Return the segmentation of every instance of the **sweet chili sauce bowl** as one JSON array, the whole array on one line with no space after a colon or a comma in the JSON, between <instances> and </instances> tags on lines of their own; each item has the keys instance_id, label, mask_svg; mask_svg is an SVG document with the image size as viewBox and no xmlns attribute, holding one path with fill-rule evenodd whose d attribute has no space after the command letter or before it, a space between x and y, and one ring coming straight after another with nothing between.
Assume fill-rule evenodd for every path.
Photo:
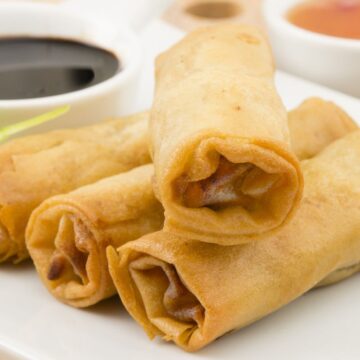
<instances>
[{"instance_id":1,"label":"sweet chili sauce bowl","mask_svg":"<svg viewBox=\"0 0 360 360\"><path fill-rule=\"evenodd\" d=\"M360 97L360 40L343 38L325 35L306 30L296 26L289 22L286 16L289 10L305 0L265 0L263 7L265 20L276 61L277 67L285 71L338 90L356 97Z\"/></svg>"}]
</instances>

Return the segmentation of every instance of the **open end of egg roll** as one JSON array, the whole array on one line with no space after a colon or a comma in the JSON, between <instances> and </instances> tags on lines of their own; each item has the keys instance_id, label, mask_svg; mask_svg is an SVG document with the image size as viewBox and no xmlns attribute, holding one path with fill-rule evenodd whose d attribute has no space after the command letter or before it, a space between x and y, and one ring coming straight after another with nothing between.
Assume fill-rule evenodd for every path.
<instances>
[{"instance_id":1,"label":"open end of egg roll","mask_svg":"<svg viewBox=\"0 0 360 360\"><path fill-rule=\"evenodd\" d=\"M172 192L171 196L177 204L176 212L182 220L180 225L172 218L167 221L167 225L171 230L175 228L183 235L189 236L194 233L196 225L192 223L191 218L201 221L202 214L206 214L213 226L220 223L214 235L222 230L228 244L231 244L230 236L236 236L237 230L232 234L226 230L233 228L229 224L235 221L240 224L245 234L251 234L254 227L258 227L258 232L266 231L267 227L278 226L291 210L291 206L296 202L293 190L296 186L296 164L292 164L288 155L276 150L272 144L267 147L263 142L253 143L249 141L233 140L234 144L229 144L228 140L211 138L201 141L190 160L185 161L183 174L173 181ZM307 159L316 155L330 143L357 129L357 124L340 108L334 103L317 98L310 98L288 113L288 121L292 145L295 155L301 160ZM231 147L241 149L237 155L231 154ZM210 230L206 229L203 236L209 236ZM181 163L180 157L185 158L182 153L176 164ZM228 218L227 226L223 226L227 216ZM237 215L228 216L232 212Z\"/></svg>"},{"instance_id":2,"label":"open end of egg roll","mask_svg":"<svg viewBox=\"0 0 360 360\"><path fill-rule=\"evenodd\" d=\"M180 278L176 269L172 264L166 262L142 253L131 253L136 258L129 262L127 268L119 266L120 262L125 263L126 253L121 260L113 247L108 247L107 252L109 264L109 269L115 284L118 288L122 288L121 294L133 293L137 300L131 304L131 313L141 322L150 338L152 338L157 335L162 336L169 340L172 339L178 339L179 343L188 344L189 339L198 328L203 325L205 313L205 309L199 301L197 297L188 289ZM125 302L125 306L130 303Z\"/></svg>"},{"instance_id":3,"label":"open end of egg roll","mask_svg":"<svg viewBox=\"0 0 360 360\"><path fill-rule=\"evenodd\" d=\"M50 207L43 212L31 229L31 235L29 245L29 251L41 278L53 295L62 301L78 307L86 306L97 302L113 293L113 289L107 275L107 261L103 250L107 245L106 240L101 238L97 232L92 231L94 224L89 224L89 219L76 205L63 203L59 205Z\"/></svg>"},{"instance_id":4,"label":"open end of egg roll","mask_svg":"<svg viewBox=\"0 0 360 360\"><path fill-rule=\"evenodd\" d=\"M143 235L160 229L163 224L163 209L155 197L152 190L151 181L153 174L153 165L146 165L125 173L105 179L93 184L78 189L67 194L51 198L46 201L34 211L30 219L26 235L26 243L35 266L42 280L52 294L60 300L72 306L83 307L91 305L115 293L115 289L109 274L105 250L108 245L119 246Z\"/></svg>"},{"instance_id":5,"label":"open end of egg roll","mask_svg":"<svg viewBox=\"0 0 360 360\"><path fill-rule=\"evenodd\" d=\"M166 222L165 227L169 230L179 232L183 235L190 235L196 231L195 239L218 243L220 239L215 235L221 233L222 243L230 245L239 243L239 234L250 237L254 234L255 228L257 237L283 224L290 216L301 196L302 178L296 159L279 147L261 140L251 141L244 139L229 138L225 139L211 137L200 142L192 153L191 161L187 160L183 152L175 163L178 169L181 161L184 165L180 175L173 180L163 180L171 182L172 186L165 186L171 193L163 195L167 198L172 197L171 208L172 215ZM212 225L206 226L206 222ZM235 229L233 223L237 224Z\"/></svg>"},{"instance_id":6,"label":"open end of egg roll","mask_svg":"<svg viewBox=\"0 0 360 360\"><path fill-rule=\"evenodd\" d=\"M160 296L160 307L162 305L167 316L172 317L177 320L194 324L202 323L204 310L196 298L183 284L178 275L174 266L150 257L145 257L133 262L131 265L130 271L133 278L137 283L147 279L157 284L164 284L164 288L163 297ZM141 295L146 298L149 294L145 292Z\"/></svg>"}]
</instances>

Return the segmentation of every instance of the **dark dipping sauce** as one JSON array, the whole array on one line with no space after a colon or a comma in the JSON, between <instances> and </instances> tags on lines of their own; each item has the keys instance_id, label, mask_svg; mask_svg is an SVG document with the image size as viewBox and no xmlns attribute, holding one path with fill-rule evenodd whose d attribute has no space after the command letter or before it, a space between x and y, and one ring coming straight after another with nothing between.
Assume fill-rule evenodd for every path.
<instances>
[{"instance_id":1,"label":"dark dipping sauce","mask_svg":"<svg viewBox=\"0 0 360 360\"><path fill-rule=\"evenodd\" d=\"M37 38L17 37L0 39L0 100L21 99L38 98L63 94L87 88L102 82L112 77L121 70L120 60L112 53L104 49L76 41L51 38Z\"/></svg>"}]
</instances>

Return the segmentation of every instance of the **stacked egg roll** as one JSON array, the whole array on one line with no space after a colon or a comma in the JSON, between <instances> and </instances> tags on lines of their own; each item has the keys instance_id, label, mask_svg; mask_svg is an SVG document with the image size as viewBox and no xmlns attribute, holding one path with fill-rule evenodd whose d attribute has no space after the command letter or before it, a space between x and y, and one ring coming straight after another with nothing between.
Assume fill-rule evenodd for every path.
<instances>
[{"instance_id":1,"label":"stacked egg roll","mask_svg":"<svg viewBox=\"0 0 360 360\"><path fill-rule=\"evenodd\" d=\"M150 337L159 335L189 351L197 350L229 331L243 327L272 312L291 301L313 287L336 270L349 269L360 263L360 129L331 144L316 157L302 162L305 184L304 197L297 215L278 233L260 241L238 246L222 246L189 240L167 232L156 232L124 245L116 252L112 247L108 248L110 271L123 303L132 316L142 325Z\"/></svg>"},{"instance_id":2,"label":"stacked egg roll","mask_svg":"<svg viewBox=\"0 0 360 360\"><path fill-rule=\"evenodd\" d=\"M156 90L150 118L150 131L152 155L155 168L155 192L165 209L165 230L179 235L206 242L228 245L244 243L262 237L282 227L290 218L299 204L303 187L303 180L299 163L291 150L286 111L275 89L273 80L274 70L272 54L264 35L256 28L240 25L229 24L196 30L169 50L159 56L156 62Z\"/></svg>"},{"instance_id":3,"label":"stacked egg roll","mask_svg":"<svg viewBox=\"0 0 360 360\"><path fill-rule=\"evenodd\" d=\"M108 244L117 247L144 234L160 230L163 218L163 210L153 194L151 180L153 168L150 164L140 169L117 175L69 193L48 199L34 212L29 222L27 234L27 245L40 277L52 294L65 303L79 307L89 306L115 293L108 274L108 266L105 256L105 249ZM340 126L344 120L337 116L336 105L315 98L308 100L289 113L290 132L296 147L304 149L315 147L319 148L327 146L323 139L318 144L313 132L319 130L328 132L333 136L325 138L329 143L356 126L348 116L344 113L349 124L347 128ZM309 121L315 111L319 114L315 122ZM297 129L301 129L302 136L296 136ZM320 105L322 111L317 111ZM134 220L129 222L129 217Z\"/></svg>"},{"instance_id":4,"label":"stacked egg roll","mask_svg":"<svg viewBox=\"0 0 360 360\"><path fill-rule=\"evenodd\" d=\"M40 202L56 194L67 192L107 176L150 162L147 147L147 130L148 112L129 117L75 130L64 130L17 139L0 147L0 232L0 262L14 256L20 261L28 256L24 243L24 230L31 212ZM289 127L295 153L301 158L309 157L330 142L357 126L337 105L316 98L306 100L300 107L289 112Z\"/></svg>"},{"instance_id":5,"label":"stacked egg roll","mask_svg":"<svg viewBox=\"0 0 360 360\"><path fill-rule=\"evenodd\" d=\"M292 146L295 153L300 160L312 158L316 155L330 143L359 128L357 124L350 118L348 114L334 103L329 101L325 101L320 98L313 97L307 99L299 106L288 113L288 122ZM316 286L326 286L340 281L352 275L360 270L360 264L356 264L341 269L335 270L324 279Z\"/></svg>"},{"instance_id":6,"label":"stacked egg roll","mask_svg":"<svg viewBox=\"0 0 360 360\"><path fill-rule=\"evenodd\" d=\"M324 148L332 142L342 137L348 133L357 129L357 125L345 111L332 102L315 97L304 100L299 106L288 113L288 124L290 132L291 146L297 157L301 160L309 159L316 155Z\"/></svg>"},{"instance_id":7,"label":"stacked egg roll","mask_svg":"<svg viewBox=\"0 0 360 360\"><path fill-rule=\"evenodd\" d=\"M20 261L29 256L25 244L24 232L31 212L44 200L54 195L68 192L84 185L92 183L100 179L120 173L150 162L150 158L147 146L148 139L147 132L147 114L143 113L126 118L114 120L91 126L77 129L62 130L16 139L0 146L0 262L14 257L15 261Z\"/></svg>"},{"instance_id":8,"label":"stacked egg roll","mask_svg":"<svg viewBox=\"0 0 360 360\"><path fill-rule=\"evenodd\" d=\"M112 295L116 292L109 274L105 250L108 245L117 247L127 242L138 238L145 234L156 231L161 229L163 224L163 209L153 194L151 183L153 172L152 163L80 188L70 193L53 197L45 201L35 210L30 218L26 234L26 243L37 270L42 280L51 293L60 300L72 306L83 307L91 305L103 299Z\"/></svg>"}]
</instances>

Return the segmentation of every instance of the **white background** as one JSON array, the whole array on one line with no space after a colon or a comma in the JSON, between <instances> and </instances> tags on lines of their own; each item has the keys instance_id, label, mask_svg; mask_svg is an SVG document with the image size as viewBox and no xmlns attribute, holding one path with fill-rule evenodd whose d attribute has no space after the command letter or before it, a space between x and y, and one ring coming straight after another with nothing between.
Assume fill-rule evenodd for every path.
<instances>
[{"instance_id":1,"label":"white background","mask_svg":"<svg viewBox=\"0 0 360 360\"><path fill-rule=\"evenodd\" d=\"M196 359L238 359L251 360L272 359L281 360L298 359L355 360L360 359L359 335L360 331L360 299L359 274L335 286L312 291L279 311L246 328L222 338L196 354L187 354L173 345L157 340L150 342L140 327L128 316L117 298L105 301L88 310L77 310L59 303L50 296L39 281L30 263L17 266L9 264L0 267L0 359L74 360L151 359L163 360ZM84 6L90 11L94 11L94 3L99 16L105 8L112 21L123 21L127 18L139 30L142 24L147 23L140 35L145 51L144 74L139 96L133 107L138 110L146 108L151 104L153 83L152 66L154 56L182 36L180 32L160 21L148 22L151 17L160 13L168 1L162 0L113 1L109 13L108 0L96 1L75 0L71 5L80 10ZM280 73L277 78L279 91L288 107L293 107L308 96L317 95L333 100L341 105L353 116L359 119L360 109L359 101Z\"/></svg>"}]
</instances>

